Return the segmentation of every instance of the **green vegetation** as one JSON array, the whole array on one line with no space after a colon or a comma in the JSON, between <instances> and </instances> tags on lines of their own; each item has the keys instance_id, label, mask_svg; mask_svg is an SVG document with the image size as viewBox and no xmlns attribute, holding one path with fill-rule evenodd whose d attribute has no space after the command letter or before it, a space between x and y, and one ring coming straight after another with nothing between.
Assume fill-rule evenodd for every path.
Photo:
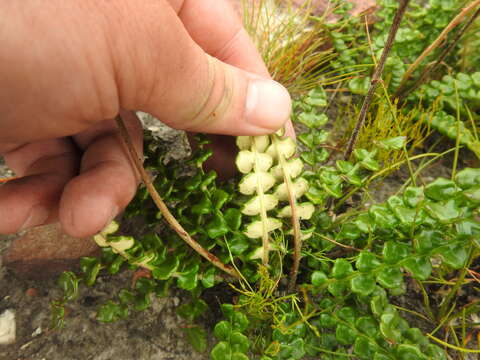
<instances>
[{"instance_id":1,"label":"green vegetation","mask_svg":"<svg viewBox=\"0 0 480 360\"><path fill-rule=\"evenodd\" d=\"M436 71L429 74L418 88L397 97L401 83L410 88L456 35L455 26L446 36L444 45L433 49L410 78L403 78L409 67L463 9L475 2L429 0L409 4L352 155L345 159L345 133L359 116L361 97L369 91L372 69L377 65L399 3L389 0L381 0L376 23L365 28L365 17L350 18L346 2L334 1L338 21L334 23L304 15L308 8L288 11L274 43L271 37L262 49L268 64L282 80L301 70L300 83L286 83L295 95L292 120L299 130L296 143L281 132L267 136L237 138L238 153L235 162L241 176L222 183L215 172L202 166L212 154L206 136L197 136L198 146L185 161L164 162L165 150L146 132L145 168L154 175L153 185L173 216L204 251L193 250L177 228L166 226L170 215L158 210L142 185L123 217L141 219L144 225L135 236L119 232L119 224L113 223L94 238L102 248L101 258L82 258L80 273L65 272L59 280L65 298L52 302L54 326L61 326L66 319L63 304L76 298L83 285L94 286L97 277L130 269L139 274L131 286L121 290L97 311L99 322L117 321L148 307L154 297L167 297L172 286L191 293L191 300L178 307L178 314L190 324L184 334L198 352L209 352L212 360L370 359L383 360L471 359L480 353L479 345L473 340L478 332L480 229L479 63L470 59L474 52L463 37L453 45ZM203 327L201 320L209 308L220 306L223 316L211 330ZM334 46L329 52L301 45L314 39L317 31ZM229 303L207 305L204 295L222 286ZM399 185L390 189L387 197L376 194L382 182L393 177ZM301 16L301 27L313 24L299 39L291 36L298 25L291 16ZM478 21L462 35L478 44ZM450 164L443 176L431 176L432 164ZM262 29L261 18L249 12L250 29ZM476 15L474 6L457 27ZM292 62L299 53L304 55L305 61Z\"/></svg>"}]
</instances>

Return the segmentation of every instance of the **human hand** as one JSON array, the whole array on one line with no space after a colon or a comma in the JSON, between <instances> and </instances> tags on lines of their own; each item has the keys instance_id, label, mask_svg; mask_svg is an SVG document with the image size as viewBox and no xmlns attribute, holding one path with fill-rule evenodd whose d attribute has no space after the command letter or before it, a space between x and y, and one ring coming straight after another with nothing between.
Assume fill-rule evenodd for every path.
<instances>
[{"instance_id":1,"label":"human hand","mask_svg":"<svg viewBox=\"0 0 480 360\"><path fill-rule=\"evenodd\" d=\"M0 233L12 233L21 229L59 220L67 233L78 237L91 235L102 229L132 199L138 183L112 119L121 111L139 152L141 149L141 127L132 110L149 112L170 126L184 130L236 135L252 135L269 133L281 127L288 119L291 105L288 93L278 84L259 76L269 76L261 59L233 11L224 0L124 0L118 1L27 0L1 3L0 50L0 153L20 178L0 186Z\"/></svg>"}]
</instances>

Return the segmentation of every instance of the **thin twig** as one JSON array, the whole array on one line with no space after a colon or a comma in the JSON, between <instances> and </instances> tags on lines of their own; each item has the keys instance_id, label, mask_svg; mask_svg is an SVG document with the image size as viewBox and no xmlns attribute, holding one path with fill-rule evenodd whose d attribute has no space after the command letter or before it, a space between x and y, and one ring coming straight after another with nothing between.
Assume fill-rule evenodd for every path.
<instances>
[{"instance_id":1,"label":"thin twig","mask_svg":"<svg viewBox=\"0 0 480 360\"><path fill-rule=\"evenodd\" d=\"M395 96L396 97L403 92L405 86L412 74L426 57L435 49L439 46L446 37L450 31L454 29L463 19L469 12L473 10L480 5L480 0L475 0L467 6L463 8L461 12L447 25L441 33L423 52L409 67L403 76L398 89L397 90Z\"/></svg>"},{"instance_id":2,"label":"thin twig","mask_svg":"<svg viewBox=\"0 0 480 360\"><path fill-rule=\"evenodd\" d=\"M408 4L410 0L402 0L398 9L397 10L393 20L385 46L378 64L375 69L368 92L365 98L353 132L349 140L347 148L345 152L345 159L348 160L352 153L359 135L361 128L362 128L366 118L367 112L371 103L379 81L381 81L381 77L384 69L385 64L393 44L395 37Z\"/></svg>"},{"instance_id":3,"label":"thin twig","mask_svg":"<svg viewBox=\"0 0 480 360\"><path fill-rule=\"evenodd\" d=\"M446 57L458 43L462 37L469 28L474 22L480 14L480 7L472 16L462 28L457 33L455 37L451 42L442 52L439 57L432 66L426 66L425 68L414 85L407 90L400 93L398 90L396 97L398 97L400 103L404 99L411 93L418 89L421 85L425 83L429 74L433 72L443 61Z\"/></svg>"},{"instance_id":4,"label":"thin twig","mask_svg":"<svg viewBox=\"0 0 480 360\"><path fill-rule=\"evenodd\" d=\"M188 234L181 225L171 213L159 194L154 187L150 177L143 167L142 162L134 147L127 129L120 115L119 114L115 119L121 136L127 148L132 161L153 200L166 220L174 231L191 247L199 254L210 262L215 266L232 276L239 279L240 277L236 270L229 266L224 264L214 255L205 249Z\"/></svg>"}]
</instances>

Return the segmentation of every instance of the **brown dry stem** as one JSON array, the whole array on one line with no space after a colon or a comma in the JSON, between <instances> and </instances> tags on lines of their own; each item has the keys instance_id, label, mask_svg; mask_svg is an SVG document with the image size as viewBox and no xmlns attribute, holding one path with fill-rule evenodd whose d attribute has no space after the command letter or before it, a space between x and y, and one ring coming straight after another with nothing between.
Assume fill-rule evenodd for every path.
<instances>
[{"instance_id":1,"label":"brown dry stem","mask_svg":"<svg viewBox=\"0 0 480 360\"><path fill-rule=\"evenodd\" d=\"M354 129L348 143L344 158L348 161L353 151L360 132L364 124L368 110L373 99L374 94L382 75L386 61L391 50L395 37L408 4L410 0L401 0L400 5L396 12L389 32L388 37L379 62L374 71L369 89L365 98Z\"/></svg>"}]
</instances>

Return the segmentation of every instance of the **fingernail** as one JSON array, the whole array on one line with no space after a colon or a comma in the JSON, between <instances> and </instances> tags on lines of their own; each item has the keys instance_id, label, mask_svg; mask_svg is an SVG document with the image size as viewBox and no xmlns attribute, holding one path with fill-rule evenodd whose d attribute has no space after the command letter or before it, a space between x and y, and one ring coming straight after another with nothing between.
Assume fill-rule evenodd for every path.
<instances>
[{"instance_id":1,"label":"fingernail","mask_svg":"<svg viewBox=\"0 0 480 360\"><path fill-rule=\"evenodd\" d=\"M273 80L259 79L252 79L249 83L247 92L246 107L246 118L247 122L259 128L271 131L278 130L289 118L291 110L291 99L287 90L281 85Z\"/></svg>"},{"instance_id":2,"label":"fingernail","mask_svg":"<svg viewBox=\"0 0 480 360\"><path fill-rule=\"evenodd\" d=\"M33 207L32 208L26 220L22 226L20 230L25 230L36 226L41 225L48 219L50 212L47 208L41 205L37 205Z\"/></svg>"}]
</instances>

